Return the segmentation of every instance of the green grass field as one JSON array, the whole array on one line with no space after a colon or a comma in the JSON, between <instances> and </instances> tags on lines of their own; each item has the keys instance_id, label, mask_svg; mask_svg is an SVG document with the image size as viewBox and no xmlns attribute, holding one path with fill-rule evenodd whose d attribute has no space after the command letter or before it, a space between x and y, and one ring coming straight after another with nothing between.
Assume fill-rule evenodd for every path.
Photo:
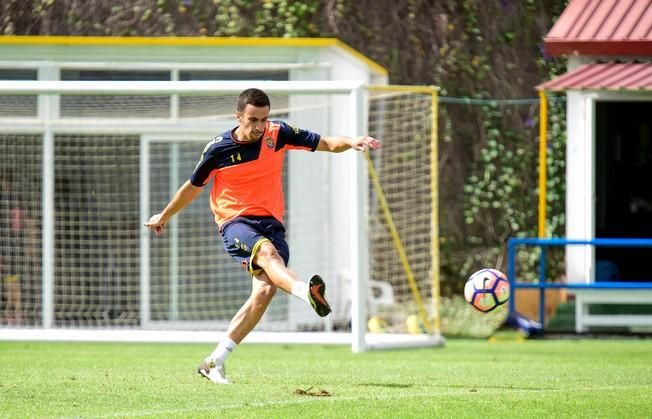
<instances>
[{"instance_id":1,"label":"green grass field","mask_svg":"<svg viewBox=\"0 0 652 419\"><path fill-rule=\"evenodd\" d=\"M615 418L652 417L652 340L539 340L520 342L513 340L498 341L449 339L445 348L400 350L353 354L344 346L294 346L243 344L229 359L226 372L234 385L217 386L197 375L194 369L202 357L212 350L212 345L186 344L22 343L0 341L0 416L5 417L192 417L272 417L276 418L307 417L360 418L449 417L489 418L502 417L594 417Z\"/></svg>"}]
</instances>

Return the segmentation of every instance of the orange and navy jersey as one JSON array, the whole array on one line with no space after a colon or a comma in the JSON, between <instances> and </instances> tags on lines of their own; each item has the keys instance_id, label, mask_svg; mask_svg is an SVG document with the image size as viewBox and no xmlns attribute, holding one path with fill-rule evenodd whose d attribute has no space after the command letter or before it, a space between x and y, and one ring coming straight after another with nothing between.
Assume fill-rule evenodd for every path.
<instances>
[{"instance_id":1,"label":"orange and navy jersey","mask_svg":"<svg viewBox=\"0 0 652 419\"><path fill-rule=\"evenodd\" d=\"M268 121L264 133L259 141L242 143L232 138L233 130L228 131L210 141L205 147L200 160L190 178L192 185L200 187L205 186L212 178L213 184L210 199L211 208L215 216L216 223L220 226L238 216L272 216L283 223L284 201L282 185L282 170L285 150L296 149L315 151L320 141L320 135L310 131L296 128L282 121Z\"/></svg>"}]
</instances>

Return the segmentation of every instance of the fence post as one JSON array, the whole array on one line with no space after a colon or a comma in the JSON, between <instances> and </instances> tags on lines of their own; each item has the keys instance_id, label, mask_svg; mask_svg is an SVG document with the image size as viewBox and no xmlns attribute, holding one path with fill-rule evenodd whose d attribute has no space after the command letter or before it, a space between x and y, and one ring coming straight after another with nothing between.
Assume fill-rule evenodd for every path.
<instances>
[{"instance_id":1,"label":"fence post","mask_svg":"<svg viewBox=\"0 0 652 419\"><path fill-rule=\"evenodd\" d=\"M508 247L507 251L508 255L508 266L507 273L508 279L510 286L511 293L513 293L509 300L509 314L513 313L515 310L515 295L516 291L515 282L515 239L508 239Z\"/></svg>"}]
</instances>

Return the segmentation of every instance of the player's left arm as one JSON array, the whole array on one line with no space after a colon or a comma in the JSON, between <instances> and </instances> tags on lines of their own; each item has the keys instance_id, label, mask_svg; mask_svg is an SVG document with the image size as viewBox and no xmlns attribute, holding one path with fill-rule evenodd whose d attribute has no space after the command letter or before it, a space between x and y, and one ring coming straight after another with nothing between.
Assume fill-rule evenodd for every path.
<instances>
[{"instance_id":1,"label":"player's left arm","mask_svg":"<svg viewBox=\"0 0 652 419\"><path fill-rule=\"evenodd\" d=\"M369 136L350 137L340 136L322 136L316 149L318 151L325 151L339 153L352 148L359 151L364 151L368 148L373 149L378 149L381 145L381 141Z\"/></svg>"},{"instance_id":2,"label":"player's left arm","mask_svg":"<svg viewBox=\"0 0 652 419\"><path fill-rule=\"evenodd\" d=\"M377 149L382 145L379 140L369 136L349 137L343 136L322 136L312 131L297 128L281 121L280 126L279 140L291 148L308 149L314 151L325 151L339 153L352 148L356 150L363 151L368 148Z\"/></svg>"}]
</instances>

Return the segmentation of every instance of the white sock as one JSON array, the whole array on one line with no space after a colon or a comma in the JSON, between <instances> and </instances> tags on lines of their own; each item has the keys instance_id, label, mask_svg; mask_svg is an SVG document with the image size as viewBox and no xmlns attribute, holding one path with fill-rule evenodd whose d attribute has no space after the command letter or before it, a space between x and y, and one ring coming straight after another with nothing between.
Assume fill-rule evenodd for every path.
<instances>
[{"instance_id":1,"label":"white sock","mask_svg":"<svg viewBox=\"0 0 652 419\"><path fill-rule=\"evenodd\" d=\"M211 354L209 358L213 359L218 363L224 363L229 354L238 346L234 341L227 337L223 340L222 340Z\"/></svg>"},{"instance_id":2,"label":"white sock","mask_svg":"<svg viewBox=\"0 0 652 419\"><path fill-rule=\"evenodd\" d=\"M309 290L308 291L308 286L305 282L299 281L297 281L292 285L291 294L303 300L307 303L309 304L308 294Z\"/></svg>"}]
</instances>

